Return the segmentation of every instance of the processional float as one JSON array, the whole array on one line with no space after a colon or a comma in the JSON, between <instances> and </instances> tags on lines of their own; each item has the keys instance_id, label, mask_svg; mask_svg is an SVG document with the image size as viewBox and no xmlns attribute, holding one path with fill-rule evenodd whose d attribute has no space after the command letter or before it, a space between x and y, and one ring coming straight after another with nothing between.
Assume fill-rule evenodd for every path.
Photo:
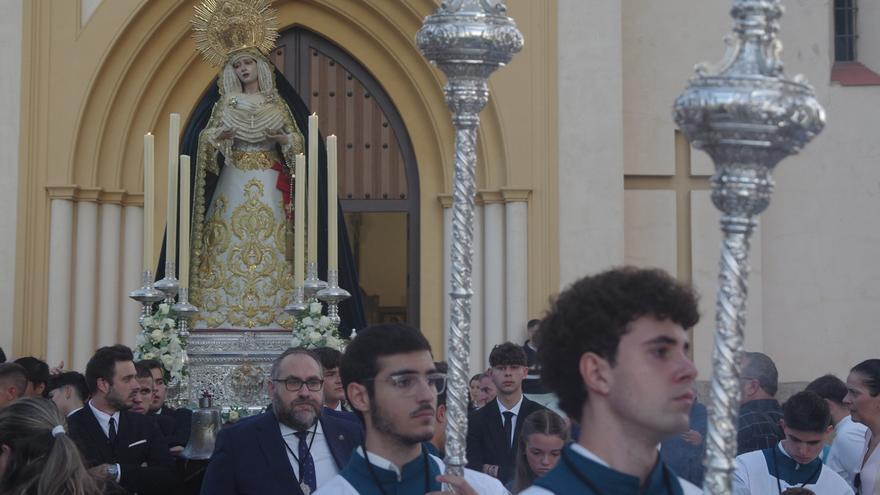
<instances>
[{"instance_id":1,"label":"processional float","mask_svg":"<svg viewBox=\"0 0 880 495\"><path fill-rule=\"evenodd\" d=\"M492 72L509 62L514 54L522 50L523 38L512 19L506 15L506 7L501 0L444 0L435 13L426 18L415 40L425 57L440 68L448 79L444 89L456 134L452 216L452 241L451 314L447 352L449 381L447 401L446 452L445 462L449 473L462 477L466 461L466 453L470 326L472 287L471 283L475 195L476 135L480 112L488 101L489 92L487 81Z\"/></svg>"},{"instance_id":2,"label":"processional float","mask_svg":"<svg viewBox=\"0 0 880 495\"><path fill-rule=\"evenodd\" d=\"M290 191L295 207L293 278L293 299L282 309L294 317L293 333L232 330L189 332L191 322L199 313L199 309L189 302L190 248L190 156L178 154L180 135L180 115L171 113L169 129L167 213L165 279L153 282L152 264L155 155L153 134L144 135L144 258L143 287L128 294L144 306L139 321L143 329L139 338L138 352L155 330L159 343L148 349L161 349L161 356L146 356L140 351L138 358L161 357L166 369L170 368L169 398L178 405L197 403L202 391L209 391L226 412L233 410L249 414L262 410L268 400L264 384L272 361L289 346L297 344L298 325L316 314L330 323L321 329L320 342L310 341L311 346L342 346L337 331L340 321L337 305L351 295L338 285L337 166L337 138L332 135L327 137L328 281L321 281L318 275L318 116L314 114L308 118L308 166L304 154L297 154L291 164ZM203 0L194 8L193 35L198 50L209 64L222 66L230 53L246 49L258 50L264 58L274 47L278 31L277 18L269 0ZM323 308L318 301L327 304L327 317L321 314ZM180 228L179 246L176 239L178 215ZM180 251L180 265L175 263L175 251Z\"/></svg>"},{"instance_id":3,"label":"processional float","mask_svg":"<svg viewBox=\"0 0 880 495\"><path fill-rule=\"evenodd\" d=\"M710 399L704 493L729 495L737 443L737 415L740 397L740 362L745 326L750 237L757 224L756 216L768 206L774 185L771 172L782 159L797 152L824 128L825 112L815 98L813 90L801 75L791 79L784 77L778 29L783 11L780 0L734 0L731 14L735 22L732 36L727 37L728 51L720 65L714 69L701 64L686 88L674 103L674 119L693 146L708 153L717 168L711 179L713 204L721 211L722 239Z\"/></svg>"}]
</instances>

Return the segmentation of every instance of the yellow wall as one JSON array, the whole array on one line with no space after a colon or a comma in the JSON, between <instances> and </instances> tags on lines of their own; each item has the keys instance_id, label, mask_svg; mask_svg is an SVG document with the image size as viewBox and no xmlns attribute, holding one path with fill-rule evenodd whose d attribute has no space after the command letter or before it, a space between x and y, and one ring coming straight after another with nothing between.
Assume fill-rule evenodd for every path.
<instances>
[{"instance_id":1,"label":"yellow wall","mask_svg":"<svg viewBox=\"0 0 880 495\"><path fill-rule=\"evenodd\" d=\"M24 3L22 57L22 99L18 220L16 255L15 354L44 354L47 308L49 201L52 197L125 204L142 204L141 136L151 130L157 137L157 156L166 156L167 114L178 111L185 120L217 72L198 57L188 29L194 2L167 0L114 0L101 2L82 26L82 1L30 0ZM454 135L442 94L443 76L425 61L414 44L415 33L437 4L430 0L291 0L275 2L282 29L298 24L315 31L351 52L382 84L401 113L413 143L419 167L421 198L421 325L436 349L442 349L442 209L437 197L450 191ZM529 225L529 314L537 314L558 284L558 263L549 262L557 251L556 212L556 74L555 1L511 0L509 9L526 38L526 49L492 78L492 98L482 117L478 148L479 188L530 190ZM158 201L154 230L161 233L165 202ZM158 196L164 196L165 170L160 166L156 178Z\"/></svg>"}]
</instances>

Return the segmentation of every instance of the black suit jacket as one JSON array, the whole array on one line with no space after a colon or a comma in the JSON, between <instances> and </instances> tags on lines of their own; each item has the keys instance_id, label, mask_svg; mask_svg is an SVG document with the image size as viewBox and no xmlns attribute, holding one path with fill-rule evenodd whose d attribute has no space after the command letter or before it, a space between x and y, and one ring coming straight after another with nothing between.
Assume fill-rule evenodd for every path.
<instances>
[{"instance_id":1,"label":"black suit jacket","mask_svg":"<svg viewBox=\"0 0 880 495\"><path fill-rule=\"evenodd\" d=\"M217 438L214 452L202 483L201 495L303 495L289 460L286 448L274 413L268 412L240 422L233 426L221 430ZM363 442L363 430L360 424L343 417L337 412L323 409L320 421L330 451L340 471L346 466L354 449Z\"/></svg>"},{"instance_id":2,"label":"black suit jacket","mask_svg":"<svg viewBox=\"0 0 880 495\"><path fill-rule=\"evenodd\" d=\"M162 435L156 421L145 415L120 411L116 445L110 444L89 404L67 418L70 436L77 445L88 468L102 464L119 464L121 472L119 484L123 490L119 490L115 486L108 487L108 492L136 493L140 495L167 495L176 492L179 486L179 479L165 439Z\"/></svg>"},{"instance_id":3,"label":"black suit jacket","mask_svg":"<svg viewBox=\"0 0 880 495\"><path fill-rule=\"evenodd\" d=\"M524 420L534 411L545 409L542 405L523 397L523 401L516 419L512 447L509 447L503 431L503 420L501 415L497 398L471 414L468 420L468 431L466 448L468 463L466 467L482 472L484 464L495 465L499 466L498 479L505 484L513 478L515 471L516 449Z\"/></svg>"},{"instance_id":4,"label":"black suit jacket","mask_svg":"<svg viewBox=\"0 0 880 495\"><path fill-rule=\"evenodd\" d=\"M168 441L169 447L178 446L186 446L188 442L190 435L192 416L192 411L185 408L173 409L164 404L158 413L151 414L157 421L163 434Z\"/></svg>"}]
</instances>

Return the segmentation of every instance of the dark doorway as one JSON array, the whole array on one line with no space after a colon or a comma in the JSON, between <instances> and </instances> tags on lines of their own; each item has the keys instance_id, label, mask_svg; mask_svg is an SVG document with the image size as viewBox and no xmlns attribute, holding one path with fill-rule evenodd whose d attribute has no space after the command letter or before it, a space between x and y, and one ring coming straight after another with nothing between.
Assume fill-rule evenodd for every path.
<instances>
[{"instance_id":1,"label":"dark doorway","mask_svg":"<svg viewBox=\"0 0 880 495\"><path fill-rule=\"evenodd\" d=\"M368 323L403 321L419 327L419 202L418 171L412 144L401 117L387 93L367 69L341 48L317 34L300 27L294 27L282 33L271 59L320 119L320 131L325 136L337 134L339 146L339 193L360 277Z\"/></svg>"}]
</instances>

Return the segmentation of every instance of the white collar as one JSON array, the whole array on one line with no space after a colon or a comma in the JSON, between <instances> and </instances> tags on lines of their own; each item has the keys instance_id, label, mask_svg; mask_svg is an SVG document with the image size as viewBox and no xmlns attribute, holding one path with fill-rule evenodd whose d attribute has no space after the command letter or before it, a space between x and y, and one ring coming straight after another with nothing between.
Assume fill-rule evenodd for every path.
<instances>
[{"instance_id":1,"label":"white collar","mask_svg":"<svg viewBox=\"0 0 880 495\"><path fill-rule=\"evenodd\" d=\"M576 453L584 457L605 467L611 468L608 463L607 463L590 450L576 442L572 442L571 445L572 450Z\"/></svg>"},{"instance_id":2,"label":"white collar","mask_svg":"<svg viewBox=\"0 0 880 495\"><path fill-rule=\"evenodd\" d=\"M838 423L834 425L834 429L837 430L853 422L851 418L851 415L846 415L848 416L843 417Z\"/></svg>"},{"instance_id":3,"label":"white collar","mask_svg":"<svg viewBox=\"0 0 880 495\"><path fill-rule=\"evenodd\" d=\"M279 423L280 430L283 437L290 437L294 436L298 431L280 422ZM316 429L314 425L307 430L311 434L313 430L316 437L323 436L323 432L320 420L319 417L316 421L317 425Z\"/></svg>"},{"instance_id":4,"label":"white collar","mask_svg":"<svg viewBox=\"0 0 880 495\"><path fill-rule=\"evenodd\" d=\"M67 417L69 417L73 415L75 413L84 408L81 406L71 411L67 414Z\"/></svg>"},{"instance_id":5,"label":"white collar","mask_svg":"<svg viewBox=\"0 0 880 495\"><path fill-rule=\"evenodd\" d=\"M117 429L119 424L120 411L116 411L115 413L111 415L104 412L95 407L90 399L88 404L96 418L103 424L108 424L111 418L115 419L117 424Z\"/></svg>"},{"instance_id":6,"label":"white collar","mask_svg":"<svg viewBox=\"0 0 880 495\"><path fill-rule=\"evenodd\" d=\"M390 461L372 452L367 452L369 456L364 458L371 464L379 468L391 471L396 475L398 483L402 480L402 473L400 468ZM356 451L359 455L364 456L365 446L360 446Z\"/></svg>"},{"instance_id":7,"label":"white collar","mask_svg":"<svg viewBox=\"0 0 880 495\"><path fill-rule=\"evenodd\" d=\"M518 415L523 402L524 397L525 396L521 394L519 401L512 407L508 409L504 406L500 399L496 398L497 402L498 402L499 410L503 417L503 413L508 411L512 412L515 416L519 416Z\"/></svg>"}]
</instances>

